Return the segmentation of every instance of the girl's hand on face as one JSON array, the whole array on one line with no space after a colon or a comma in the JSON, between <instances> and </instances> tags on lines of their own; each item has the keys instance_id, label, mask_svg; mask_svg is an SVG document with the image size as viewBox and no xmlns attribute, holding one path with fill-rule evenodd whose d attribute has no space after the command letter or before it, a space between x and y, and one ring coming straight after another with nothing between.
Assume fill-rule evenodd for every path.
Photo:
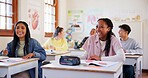
<instances>
[{"instance_id":1,"label":"girl's hand on face","mask_svg":"<svg viewBox=\"0 0 148 78\"><path fill-rule=\"evenodd\" d=\"M25 56L23 56L23 59L28 59L33 57L34 56L36 55L34 53L30 53Z\"/></svg>"},{"instance_id":2,"label":"girl's hand on face","mask_svg":"<svg viewBox=\"0 0 148 78\"><path fill-rule=\"evenodd\" d=\"M2 52L4 56L8 55L8 50L6 49L2 51Z\"/></svg>"},{"instance_id":3,"label":"girl's hand on face","mask_svg":"<svg viewBox=\"0 0 148 78\"><path fill-rule=\"evenodd\" d=\"M94 56L89 56L91 57L87 60L97 60L97 61L101 60L101 57L100 57L96 55L92 55Z\"/></svg>"}]
</instances>

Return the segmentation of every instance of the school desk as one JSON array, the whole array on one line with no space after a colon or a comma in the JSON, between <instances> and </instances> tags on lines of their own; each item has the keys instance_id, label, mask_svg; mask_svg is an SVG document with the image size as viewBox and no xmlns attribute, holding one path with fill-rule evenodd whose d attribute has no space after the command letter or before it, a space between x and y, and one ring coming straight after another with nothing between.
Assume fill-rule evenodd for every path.
<instances>
[{"instance_id":1,"label":"school desk","mask_svg":"<svg viewBox=\"0 0 148 78\"><path fill-rule=\"evenodd\" d=\"M2 59L6 61L4 61L0 60L0 77L5 77L3 76L7 75L7 78L11 78L11 75L21 72L27 70L34 68L35 68L35 74L36 78L38 78L38 58L34 58L22 60L19 60L22 58L6 58L8 59Z\"/></svg>"},{"instance_id":2,"label":"school desk","mask_svg":"<svg viewBox=\"0 0 148 78\"><path fill-rule=\"evenodd\" d=\"M140 78L142 78L142 55L138 54L125 54L126 58L125 63L124 61L124 65L134 65L132 66L136 65L135 76L135 78L139 78L139 74L140 76Z\"/></svg>"},{"instance_id":3,"label":"school desk","mask_svg":"<svg viewBox=\"0 0 148 78\"><path fill-rule=\"evenodd\" d=\"M55 62L51 62L51 64L49 64L42 66L43 72L43 78L45 77L46 78L52 78L50 77L55 78L118 78L120 75L120 78L122 78L122 69L123 63L119 62L117 64L107 67L91 66L83 65L81 64L77 66L71 66L61 65L57 62L53 61Z\"/></svg>"}]
</instances>

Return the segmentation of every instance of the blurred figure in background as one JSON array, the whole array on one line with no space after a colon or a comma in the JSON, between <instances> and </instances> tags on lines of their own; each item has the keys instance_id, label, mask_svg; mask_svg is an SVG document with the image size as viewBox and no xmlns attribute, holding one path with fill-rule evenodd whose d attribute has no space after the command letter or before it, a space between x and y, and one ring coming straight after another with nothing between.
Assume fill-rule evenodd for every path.
<instances>
[{"instance_id":1,"label":"blurred figure in background","mask_svg":"<svg viewBox=\"0 0 148 78\"><path fill-rule=\"evenodd\" d=\"M76 45L76 42L74 48L77 49L81 48L85 42L89 37L88 35L87 37L86 37L82 40L80 44L77 43ZM90 32L90 36L91 36L96 34L96 29L92 28Z\"/></svg>"},{"instance_id":2,"label":"blurred figure in background","mask_svg":"<svg viewBox=\"0 0 148 78\"><path fill-rule=\"evenodd\" d=\"M64 35L64 28L60 27L57 27L54 33L54 36L46 41L43 46L45 49L57 50L58 51L64 51L68 50L68 46L67 41L64 37L65 33Z\"/></svg>"}]
</instances>

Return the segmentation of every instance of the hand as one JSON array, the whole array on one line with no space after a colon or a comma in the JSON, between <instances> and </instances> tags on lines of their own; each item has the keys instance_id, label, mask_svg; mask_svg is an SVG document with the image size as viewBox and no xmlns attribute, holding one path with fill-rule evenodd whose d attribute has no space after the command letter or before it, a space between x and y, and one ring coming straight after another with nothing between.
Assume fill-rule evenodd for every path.
<instances>
[{"instance_id":1,"label":"hand","mask_svg":"<svg viewBox=\"0 0 148 78\"><path fill-rule=\"evenodd\" d=\"M23 59L28 59L33 57L34 56L36 55L34 53L30 53L25 56L23 56Z\"/></svg>"},{"instance_id":2,"label":"hand","mask_svg":"<svg viewBox=\"0 0 148 78\"><path fill-rule=\"evenodd\" d=\"M50 49L55 50L55 47L54 46L50 46Z\"/></svg>"},{"instance_id":3,"label":"hand","mask_svg":"<svg viewBox=\"0 0 148 78\"><path fill-rule=\"evenodd\" d=\"M92 55L94 56L89 56L91 57L87 60L101 60L101 57L100 57L96 55Z\"/></svg>"},{"instance_id":4,"label":"hand","mask_svg":"<svg viewBox=\"0 0 148 78\"><path fill-rule=\"evenodd\" d=\"M4 50L2 51L4 52L2 52L4 56L8 55L8 50L6 49Z\"/></svg>"}]
</instances>

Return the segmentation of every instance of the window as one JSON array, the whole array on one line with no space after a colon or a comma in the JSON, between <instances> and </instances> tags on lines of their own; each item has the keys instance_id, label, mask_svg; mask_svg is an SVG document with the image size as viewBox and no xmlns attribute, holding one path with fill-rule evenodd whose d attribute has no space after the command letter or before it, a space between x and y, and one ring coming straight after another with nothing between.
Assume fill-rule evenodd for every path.
<instances>
[{"instance_id":1,"label":"window","mask_svg":"<svg viewBox=\"0 0 148 78\"><path fill-rule=\"evenodd\" d=\"M18 19L17 15L18 16L17 10L18 12L17 6L18 8L17 4L18 6L18 1L16 0L0 0L0 36L12 36L13 34L14 25L17 21Z\"/></svg>"},{"instance_id":2,"label":"window","mask_svg":"<svg viewBox=\"0 0 148 78\"><path fill-rule=\"evenodd\" d=\"M57 21L58 17L58 0L44 0L45 2L44 1L45 5L45 7L44 11L45 9L44 14L44 27L45 37L51 37L55 29L55 28L58 24L58 19Z\"/></svg>"}]
</instances>

